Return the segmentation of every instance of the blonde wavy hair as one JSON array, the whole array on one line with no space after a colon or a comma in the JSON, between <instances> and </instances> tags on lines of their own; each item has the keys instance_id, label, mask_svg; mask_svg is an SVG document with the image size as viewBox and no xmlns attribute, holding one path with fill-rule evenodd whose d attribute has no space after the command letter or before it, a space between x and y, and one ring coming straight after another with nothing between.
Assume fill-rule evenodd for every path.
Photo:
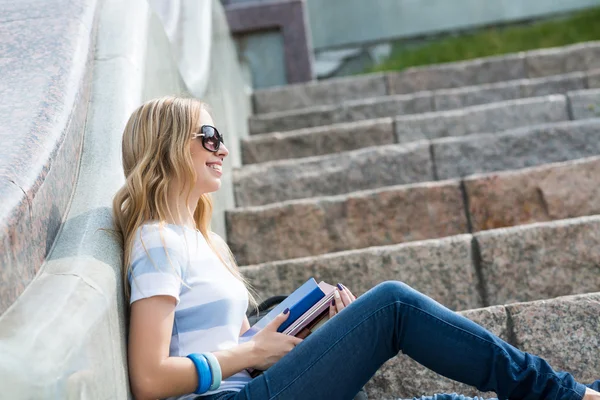
<instances>
[{"instance_id":1,"label":"blonde wavy hair","mask_svg":"<svg viewBox=\"0 0 600 400\"><path fill-rule=\"evenodd\" d=\"M202 109L208 111L208 105L194 98L164 97L148 101L136 109L130 117L124 130L122 142L122 155L125 183L116 193L113 200L113 218L117 234L122 241L124 253L123 262L123 277L125 296L129 300L130 292L128 278L131 268L131 255L134 237L138 228L148 221L158 221L160 230L172 214L167 202L167 195L177 180L181 183L183 189L187 188L186 205L196 179L190 148L190 143L194 131L197 127ZM203 194L198 201L193 217L197 229L203 236L211 248L230 272L246 286L250 304L256 307L257 303L251 287L241 274L238 268L234 257L224 240L211 232L210 225L213 208L210 194Z\"/></svg>"}]
</instances>

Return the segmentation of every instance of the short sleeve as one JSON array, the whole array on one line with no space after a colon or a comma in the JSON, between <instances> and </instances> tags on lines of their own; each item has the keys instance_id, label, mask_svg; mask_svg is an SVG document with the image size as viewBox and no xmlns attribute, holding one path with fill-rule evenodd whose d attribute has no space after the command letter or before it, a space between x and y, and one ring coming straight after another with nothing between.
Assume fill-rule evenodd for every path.
<instances>
[{"instance_id":1,"label":"short sleeve","mask_svg":"<svg viewBox=\"0 0 600 400\"><path fill-rule=\"evenodd\" d=\"M131 290L130 304L141 299L159 295L167 295L175 298L178 305L183 279L183 272L185 265L184 249L181 236L166 227L160 228L156 225L145 225L136 231L131 254L131 267L128 278Z\"/></svg>"}]
</instances>

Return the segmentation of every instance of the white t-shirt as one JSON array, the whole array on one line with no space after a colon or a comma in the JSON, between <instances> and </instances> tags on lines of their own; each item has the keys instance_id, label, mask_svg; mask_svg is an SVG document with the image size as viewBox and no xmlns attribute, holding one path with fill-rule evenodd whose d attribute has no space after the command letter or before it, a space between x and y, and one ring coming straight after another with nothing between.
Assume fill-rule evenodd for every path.
<instances>
[{"instance_id":1,"label":"white t-shirt","mask_svg":"<svg viewBox=\"0 0 600 400\"><path fill-rule=\"evenodd\" d=\"M170 224L163 224L162 230L157 222L144 223L136 232L132 249L131 260L132 266L129 278L131 293L130 304L140 299L160 295L169 295L177 300L169 355L183 357L191 353L211 352L228 349L237 345L242 324L248 304L248 293L245 287L222 263L210 247L201 233L191 228ZM239 391L252 379L245 370L223 380L218 390L206 392L205 396L227 390ZM198 395L177 396L177 399L189 399Z\"/></svg>"}]
</instances>

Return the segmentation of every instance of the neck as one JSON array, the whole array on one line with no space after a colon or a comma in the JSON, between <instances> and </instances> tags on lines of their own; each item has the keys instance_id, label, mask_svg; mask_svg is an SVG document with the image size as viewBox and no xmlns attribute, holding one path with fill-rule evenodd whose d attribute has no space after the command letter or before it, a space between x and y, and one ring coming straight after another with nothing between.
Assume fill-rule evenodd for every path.
<instances>
[{"instance_id":1,"label":"neck","mask_svg":"<svg viewBox=\"0 0 600 400\"><path fill-rule=\"evenodd\" d=\"M168 223L185 226L195 229L197 228L193 216L197 206L200 196L201 195L191 191L187 205L186 202L186 193L180 194L180 188L176 187L167 194L167 204L172 215L167 215L166 222Z\"/></svg>"}]
</instances>

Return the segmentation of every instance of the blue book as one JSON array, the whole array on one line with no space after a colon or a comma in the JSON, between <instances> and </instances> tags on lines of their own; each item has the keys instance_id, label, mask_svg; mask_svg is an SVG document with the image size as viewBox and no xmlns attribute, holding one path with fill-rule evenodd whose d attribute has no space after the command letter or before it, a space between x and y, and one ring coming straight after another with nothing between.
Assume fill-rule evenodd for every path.
<instances>
[{"instance_id":1,"label":"blue book","mask_svg":"<svg viewBox=\"0 0 600 400\"><path fill-rule=\"evenodd\" d=\"M249 339L255 334L262 329L278 315L283 312L286 308L290 308L290 314L286 321L278 328L278 332L282 332L318 302L326 296L313 277L311 278L291 294L262 318L240 337L240 341L244 341Z\"/></svg>"}]
</instances>

